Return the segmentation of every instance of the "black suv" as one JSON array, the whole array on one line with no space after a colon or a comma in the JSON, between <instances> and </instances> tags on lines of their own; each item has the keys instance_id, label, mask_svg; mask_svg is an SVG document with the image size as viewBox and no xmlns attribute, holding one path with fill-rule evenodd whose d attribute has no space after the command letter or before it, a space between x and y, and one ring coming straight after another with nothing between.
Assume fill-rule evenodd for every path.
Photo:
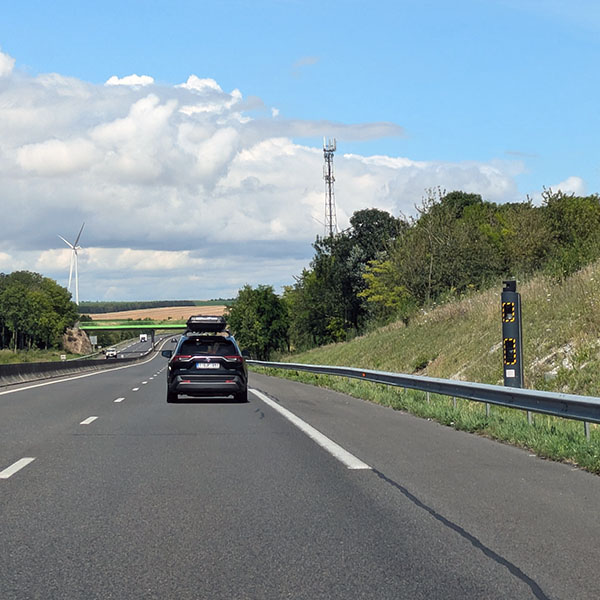
<instances>
[{"instance_id":1,"label":"black suv","mask_svg":"<svg viewBox=\"0 0 600 600\"><path fill-rule=\"evenodd\" d=\"M176 402L179 395L208 397L221 396L232 396L237 402L248 402L247 387L248 383L247 368L244 357L240 351L234 338L226 328L224 317L204 316L191 316L187 323L188 331L180 338L175 351L163 350L161 354L169 359L167 378L167 403Z\"/></svg>"}]
</instances>

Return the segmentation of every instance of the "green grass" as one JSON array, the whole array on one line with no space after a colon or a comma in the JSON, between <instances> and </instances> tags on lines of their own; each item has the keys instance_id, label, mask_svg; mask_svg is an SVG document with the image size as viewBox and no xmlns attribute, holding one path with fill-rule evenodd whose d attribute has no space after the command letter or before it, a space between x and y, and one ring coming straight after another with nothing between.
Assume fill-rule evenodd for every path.
<instances>
[{"instance_id":1,"label":"green grass","mask_svg":"<svg viewBox=\"0 0 600 600\"><path fill-rule=\"evenodd\" d=\"M39 362L44 362L61 361L61 355L66 354L67 359L76 358L80 355L69 354L62 350L40 350L20 351L14 352L10 350L0 350L0 364L24 363Z\"/></svg>"},{"instance_id":2,"label":"green grass","mask_svg":"<svg viewBox=\"0 0 600 600\"><path fill-rule=\"evenodd\" d=\"M348 366L496 384L502 384L500 298L501 284L495 289L475 294L422 312L407 326L397 322L345 343L334 344L277 359L291 362ZM594 396L600 395L600 262L577 273L560 285L540 276L518 285L522 297L525 387ZM327 387L454 427L529 449L539 456L572 463L595 473L600 473L600 434L595 425L591 425L591 440L586 440L582 422L534 414L534 424L530 426L523 411L492 406L490 417L486 417L484 404L458 399L456 410L450 398L432 396L430 404L426 402L424 393L348 379L281 370L277 375Z\"/></svg>"}]
</instances>

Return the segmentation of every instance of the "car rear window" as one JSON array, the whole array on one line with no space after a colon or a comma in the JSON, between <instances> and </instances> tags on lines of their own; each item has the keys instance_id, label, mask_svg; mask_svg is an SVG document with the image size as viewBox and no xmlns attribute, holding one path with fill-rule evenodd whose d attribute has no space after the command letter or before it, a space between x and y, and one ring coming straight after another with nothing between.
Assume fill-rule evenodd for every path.
<instances>
[{"instance_id":1,"label":"car rear window","mask_svg":"<svg viewBox=\"0 0 600 600\"><path fill-rule=\"evenodd\" d=\"M179 350L179 354L184 355L202 355L204 354L214 356L229 356L236 355L237 351L235 345L230 341L222 339L216 340L191 339L183 342Z\"/></svg>"}]
</instances>

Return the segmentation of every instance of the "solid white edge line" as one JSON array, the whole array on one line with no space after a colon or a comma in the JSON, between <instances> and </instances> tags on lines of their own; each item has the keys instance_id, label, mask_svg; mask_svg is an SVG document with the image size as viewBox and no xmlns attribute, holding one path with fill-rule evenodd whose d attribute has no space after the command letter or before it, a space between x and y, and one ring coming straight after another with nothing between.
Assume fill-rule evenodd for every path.
<instances>
[{"instance_id":1,"label":"solid white edge line","mask_svg":"<svg viewBox=\"0 0 600 600\"><path fill-rule=\"evenodd\" d=\"M282 415L324 449L345 465L349 469L371 469L371 467L347 451L310 425L285 408L276 403L261 392L254 389L250 389L251 392L268 405Z\"/></svg>"},{"instance_id":2,"label":"solid white edge line","mask_svg":"<svg viewBox=\"0 0 600 600\"><path fill-rule=\"evenodd\" d=\"M80 423L80 425L88 425L90 424L98 418L97 416L91 416Z\"/></svg>"},{"instance_id":3,"label":"solid white edge line","mask_svg":"<svg viewBox=\"0 0 600 600\"><path fill-rule=\"evenodd\" d=\"M26 457L17 461L12 465L0 472L0 479L7 479L26 466L35 460L35 457Z\"/></svg>"},{"instance_id":4,"label":"solid white edge line","mask_svg":"<svg viewBox=\"0 0 600 600\"><path fill-rule=\"evenodd\" d=\"M147 360L139 363L103 370L96 371L80 375L65 378L55 379L42 383L31 385L10 390L0 391L0 396L8 394L15 393L32 389L79 379L108 373L124 369L126 369L144 365L153 360L158 356L158 351L156 354Z\"/></svg>"}]
</instances>

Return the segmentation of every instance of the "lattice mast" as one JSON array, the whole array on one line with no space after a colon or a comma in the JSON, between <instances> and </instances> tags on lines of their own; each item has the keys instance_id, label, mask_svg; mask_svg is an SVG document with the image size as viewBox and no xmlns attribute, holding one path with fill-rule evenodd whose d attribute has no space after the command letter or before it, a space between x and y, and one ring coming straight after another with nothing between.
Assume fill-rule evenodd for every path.
<instances>
[{"instance_id":1,"label":"lattice mast","mask_svg":"<svg viewBox=\"0 0 600 600\"><path fill-rule=\"evenodd\" d=\"M323 139L323 147L325 163L324 165L323 174L326 185L325 194L325 235L331 237L338 233L337 222L335 199L334 186L335 179L333 165L333 156L336 149L336 138L327 140Z\"/></svg>"}]
</instances>

